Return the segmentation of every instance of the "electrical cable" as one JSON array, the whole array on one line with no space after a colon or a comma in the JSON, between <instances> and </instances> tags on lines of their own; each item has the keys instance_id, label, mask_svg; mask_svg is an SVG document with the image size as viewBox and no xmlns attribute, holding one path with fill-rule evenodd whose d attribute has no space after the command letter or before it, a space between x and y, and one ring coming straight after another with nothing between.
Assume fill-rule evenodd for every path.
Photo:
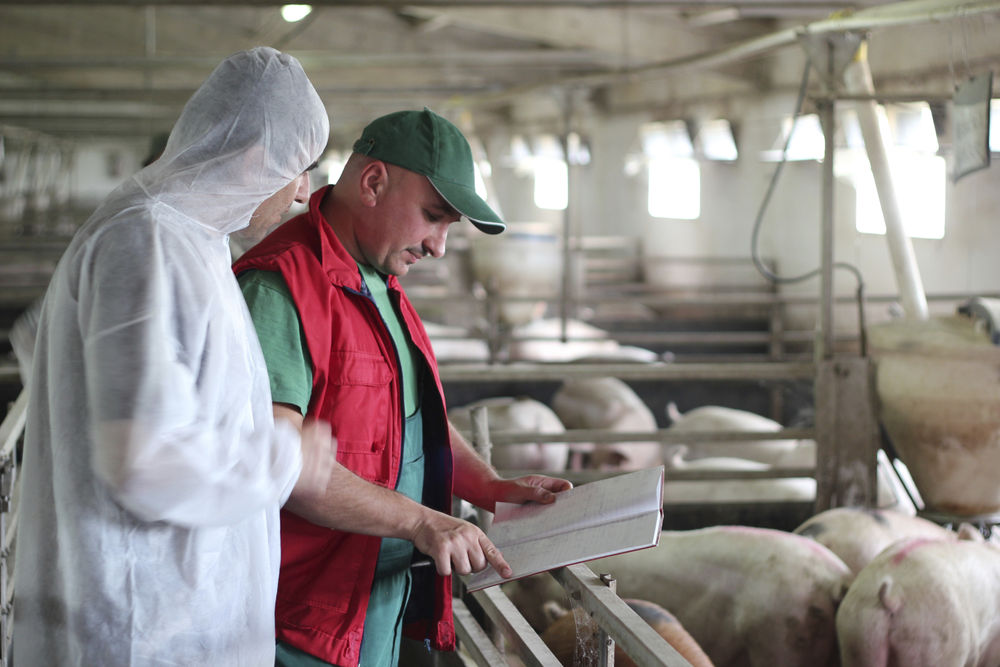
<instances>
[{"instance_id":1,"label":"electrical cable","mask_svg":"<svg viewBox=\"0 0 1000 667\"><path fill-rule=\"evenodd\" d=\"M798 276L790 277L780 276L770 270L760 258L758 244L763 219L781 173L787 161L787 154L797 121L801 113L808 85L810 70L810 63L807 58L798 92L792 119L792 124L784 143L780 159L769 183L767 190L755 217L751 241L751 257L755 267L766 279L775 284L788 284L802 282L820 274L822 269L814 269ZM867 345L864 309L865 289L863 276L857 267L845 262L835 262L832 267L852 272L857 282L856 299L858 304L859 336L862 356L867 356ZM833 131L830 127L825 131Z\"/></svg>"}]
</instances>

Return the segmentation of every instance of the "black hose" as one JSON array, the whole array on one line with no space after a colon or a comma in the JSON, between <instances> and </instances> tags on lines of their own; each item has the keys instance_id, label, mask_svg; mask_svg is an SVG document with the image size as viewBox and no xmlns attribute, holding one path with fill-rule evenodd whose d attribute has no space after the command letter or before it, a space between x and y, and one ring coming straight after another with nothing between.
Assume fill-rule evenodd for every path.
<instances>
[{"instance_id":1,"label":"black hose","mask_svg":"<svg viewBox=\"0 0 1000 667\"><path fill-rule=\"evenodd\" d=\"M752 232L751 247L751 256L755 267L766 279L775 284L788 284L802 282L820 274L821 269L814 269L798 276L790 277L780 276L771 271L760 258L758 246L762 222L779 177L787 161L787 152L795 129L796 123L801 113L809 80L810 64L807 58L800 84L793 114L792 125L783 145L781 158L776 167L755 218ZM842 262L835 262L834 268L846 270L854 275L858 285L856 293L859 315L859 337L862 356L867 356L867 342L864 312L864 281L861 272L853 265ZM832 127L825 130L832 131Z\"/></svg>"}]
</instances>

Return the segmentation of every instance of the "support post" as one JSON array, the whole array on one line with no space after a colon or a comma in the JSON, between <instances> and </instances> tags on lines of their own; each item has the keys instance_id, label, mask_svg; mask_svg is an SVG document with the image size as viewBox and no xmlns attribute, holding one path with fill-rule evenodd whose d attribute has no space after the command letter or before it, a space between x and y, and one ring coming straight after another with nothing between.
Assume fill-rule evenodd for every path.
<instances>
[{"instance_id":1,"label":"support post","mask_svg":"<svg viewBox=\"0 0 1000 667\"><path fill-rule=\"evenodd\" d=\"M491 453L492 445L489 432L487 407L483 406L476 406L470 411L472 426L472 445L477 454L487 463L491 463ZM485 532L489 530L492 520L492 513L479 507L476 512L480 528Z\"/></svg>"},{"instance_id":2,"label":"support post","mask_svg":"<svg viewBox=\"0 0 1000 667\"><path fill-rule=\"evenodd\" d=\"M613 637L608 634L607 630L601 627L598 636L599 663L599 667L614 667L615 659L615 642ZM601 574L599 577L600 581L608 587L613 592L617 593L617 583L615 578L609 574Z\"/></svg>"},{"instance_id":3,"label":"support post","mask_svg":"<svg viewBox=\"0 0 1000 667\"><path fill-rule=\"evenodd\" d=\"M833 305L834 229L834 146L835 125L834 102L824 101L817 104L824 135L824 151L821 196L822 201L821 224L821 294L820 329L822 333L822 342L817 359L829 359L834 355L833 342L834 336ZM835 67L835 45L827 42L827 78L830 78Z\"/></svg>"},{"instance_id":4,"label":"support post","mask_svg":"<svg viewBox=\"0 0 1000 667\"><path fill-rule=\"evenodd\" d=\"M816 479L817 483L815 512L820 512L834 507L849 506L874 507L877 498L876 455L879 445L879 429L876 415L875 370L873 360L863 357L821 361L818 365L815 390L817 453Z\"/></svg>"}]
</instances>

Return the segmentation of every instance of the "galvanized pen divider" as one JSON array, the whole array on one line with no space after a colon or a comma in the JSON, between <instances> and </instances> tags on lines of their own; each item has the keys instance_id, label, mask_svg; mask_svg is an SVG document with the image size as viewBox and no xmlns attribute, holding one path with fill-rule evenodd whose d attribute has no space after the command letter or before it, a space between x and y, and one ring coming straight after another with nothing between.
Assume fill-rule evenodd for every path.
<instances>
[{"instance_id":1,"label":"galvanized pen divider","mask_svg":"<svg viewBox=\"0 0 1000 667\"><path fill-rule=\"evenodd\" d=\"M11 647L13 624L13 576L14 548L18 519L19 478L17 474L17 445L23 434L27 401L27 391L23 390L10 406L0 426L0 667L7 667L11 662Z\"/></svg>"},{"instance_id":2,"label":"galvanized pen divider","mask_svg":"<svg viewBox=\"0 0 1000 667\"><path fill-rule=\"evenodd\" d=\"M639 664L654 667L691 667L689 663L614 592L614 579L606 575L598 576L583 563L557 568L550 573L565 590L570 598L592 616L601 630L597 664L601 667L614 665L614 642L620 643L623 650ZM513 650L528 667L554 667L561 664L521 613L498 586L475 591L471 596L509 645L502 650L491 641L490 632L479 625L463 599L463 587L458 584L459 594L454 600L456 632L466 653L478 666L489 667L504 663L504 650ZM477 407L472 410L472 445L488 463L492 446L489 432L487 407Z\"/></svg>"}]
</instances>

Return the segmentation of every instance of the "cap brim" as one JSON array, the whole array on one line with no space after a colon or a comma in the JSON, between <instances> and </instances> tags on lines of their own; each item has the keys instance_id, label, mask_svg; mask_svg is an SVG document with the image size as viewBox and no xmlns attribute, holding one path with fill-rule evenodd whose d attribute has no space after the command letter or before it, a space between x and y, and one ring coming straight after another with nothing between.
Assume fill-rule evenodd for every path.
<instances>
[{"instance_id":1,"label":"cap brim","mask_svg":"<svg viewBox=\"0 0 1000 667\"><path fill-rule=\"evenodd\" d=\"M506 226L501 218L474 190L450 181L445 181L427 176L429 180L438 192L447 202L452 207L468 219L480 230L488 234L499 234L505 230Z\"/></svg>"}]
</instances>

